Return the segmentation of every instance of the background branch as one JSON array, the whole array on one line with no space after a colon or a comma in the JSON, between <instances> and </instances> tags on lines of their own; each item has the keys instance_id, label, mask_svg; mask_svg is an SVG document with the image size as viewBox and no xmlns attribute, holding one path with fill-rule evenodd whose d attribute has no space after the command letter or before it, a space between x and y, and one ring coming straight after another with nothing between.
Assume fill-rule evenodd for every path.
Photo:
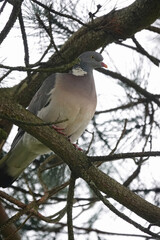
<instances>
[{"instance_id":1,"label":"background branch","mask_svg":"<svg viewBox=\"0 0 160 240\"><path fill-rule=\"evenodd\" d=\"M146 201L133 193L128 189L124 187L120 184L96 168L89 162L84 154L75 150L73 146L69 143L67 139L60 135L55 131L50 131L50 128L46 125L45 130L40 127L31 126L23 125L19 124L20 127L35 137L52 150L64 160L69 166L75 175L83 178L87 182L92 180L96 185L98 189L119 202L131 210L151 223L155 222L160 226L159 218L160 220L160 209L152 204ZM42 121L29 112L24 109L19 105L15 103L11 100L1 97L0 115L2 113L15 119L15 118L21 121L34 121L40 124ZM14 113L12 110L14 107Z\"/></svg>"},{"instance_id":2,"label":"background branch","mask_svg":"<svg viewBox=\"0 0 160 240\"><path fill-rule=\"evenodd\" d=\"M7 36L14 24L19 14L21 7L21 3L22 5L23 0L17 0L13 1L15 2L13 6L13 8L8 21L7 22L5 26L1 32L0 35L0 44L2 43Z\"/></svg>"}]
</instances>

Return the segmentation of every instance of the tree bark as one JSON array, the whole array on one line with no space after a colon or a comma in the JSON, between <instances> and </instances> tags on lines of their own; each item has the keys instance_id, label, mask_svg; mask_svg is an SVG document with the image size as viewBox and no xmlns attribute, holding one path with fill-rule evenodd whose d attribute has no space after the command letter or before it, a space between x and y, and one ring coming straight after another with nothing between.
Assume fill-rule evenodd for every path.
<instances>
[{"instance_id":1,"label":"tree bark","mask_svg":"<svg viewBox=\"0 0 160 240\"><path fill-rule=\"evenodd\" d=\"M59 52L61 54L54 53L48 61L42 67L46 68L53 67L53 73L55 67L62 65L65 63L69 63L72 61L83 52L91 50L95 50L118 40L124 40L132 36L136 33L142 30L154 22L160 15L160 0L138 0L134 2L134 3L127 7L119 10L114 10L107 14L101 17L94 19L94 21L89 23L87 27L83 26L68 39L61 48ZM47 70L47 68L45 73L39 73L33 74L32 79L29 83L27 78L20 83L21 87L17 86L19 92L15 91L17 98L18 102L24 106L28 106L31 99L46 77L52 73ZM60 57L63 56L63 59Z\"/></svg>"},{"instance_id":2,"label":"tree bark","mask_svg":"<svg viewBox=\"0 0 160 240\"><path fill-rule=\"evenodd\" d=\"M147 27L155 21L160 15L160 0L138 0L129 6L120 10L114 10L103 16L95 19L86 26L83 26L67 40L58 53L53 54L49 60L41 67L46 68L46 72L36 73L32 74L32 80L29 82L27 77L19 84L9 90L16 100L19 103L26 107L35 93L38 89L46 77L50 75L52 71L47 71L48 68L53 68L53 72L57 71L56 67L69 63L81 53L85 51L94 50L107 45L118 40L124 40ZM38 139L43 143L49 147L67 163L75 175L82 178L89 183L94 182L98 189L117 201L138 215L151 223L155 223L160 227L160 209L152 204L146 201L102 172L91 163L85 154L77 151L74 148L66 139L47 126L32 126L23 122L42 123L42 121L34 116L14 101L6 93L6 89L0 89L0 118L2 118L0 125L6 132L10 131L12 123L15 123ZM18 5L14 5L10 19L2 31L0 37L0 43L4 40L15 22L19 12L21 3L23 1L17 1ZM7 215L5 215L3 208L0 203L0 210L2 218L0 220L7 220ZM15 239L20 239L19 234L15 235ZM13 227L11 231L15 231L14 225ZM8 234L8 232L2 234Z\"/></svg>"},{"instance_id":3,"label":"tree bark","mask_svg":"<svg viewBox=\"0 0 160 240\"><path fill-rule=\"evenodd\" d=\"M127 7L119 10L114 10L107 14L101 17L94 19L94 21L90 22L87 27L83 26L68 39L64 44L58 53L54 53L49 60L45 64L40 67L45 68L47 72L33 73L30 82L27 76L21 83L14 87L10 89L10 93L14 95L18 102L24 106L27 107L33 96L47 76L56 71L57 71L57 66L63 65L72 61L80 54L85 51L94 50L107 45L118 40L123 40L130 37L137 32L145 28L154 22L160 15L160 0L138 0L134 2L134 3ZM0 122L0 126L9 134L12 125L6 121ZM0 146L2 147L5 141L0 141ZM53 68L53 72L47 70L47 68Z\"/></svg>"},{"instance_id":4,"label":"tree bark","mask_svg":"<svg viewBox=\"0 0 160 240\"><path fill-rule=\"evenodd\" d=\"M16 232L16 228L14 224L12 224L2 230L2 234L4 238L7 238L9 236L13 236L12 240L13 239L16 240L20 240L21 238L18 232ZM1 202L0 203L0 225L4 224L8 219L8 215L7 215L3 206Z\"/></svg>"},{"instance_id":5,"label":"tree bark","mask_svg":"<svg viewBox=\"0 0 160 240\"><path fill-rule=\"evenodd\" d=\"M95 184L99 190L106 194L120 203L127 208L146 220L151 223L155 223L160 227L160 209L152 204L146 201L110 177L105 174L93 165L89 160L85 154L81 152L76 150L65 137L59 134L55 130L51 130L50 126L34 126L30 123L38 124L42 124L44 122L38 118L18 104L11 99L4 95L1 96L0 115L1 118L9 119L15 124L16 124L35 137L52 150L66 162L72 171L75 176L83 178L86 182Z\"/></svg>"}]
</instances>

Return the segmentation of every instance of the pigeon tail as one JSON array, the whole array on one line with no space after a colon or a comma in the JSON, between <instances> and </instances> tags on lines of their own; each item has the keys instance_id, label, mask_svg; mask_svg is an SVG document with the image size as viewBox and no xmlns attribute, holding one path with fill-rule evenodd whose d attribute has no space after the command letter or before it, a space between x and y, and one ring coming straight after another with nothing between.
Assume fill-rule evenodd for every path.
<instances>
[{"instance_id":1,"label":"pigeon tail","mask_svg":"<svg viewBox=\"0 0 160 240\"><path fill-rule=\"evenodd\" d=\"M29 164L36 158L38 154L33 153L19 142L14 148L10 150L8 154L3 157L0 161L0 187L4 187L2 188L8 187L14 182Z\"/></svg>"},{"instance_id":2,"label":"pigeon tail","mask_svg":"<svg viewBox=\"0 0 160 240\"><path fill-rule=\"evenodd\" d=\"M0 168L0 187L6 188L7 187L11 186L12 184L16 179L16 177L14 177L8 174L7 171L7 167L5 164L4 166Z\"/></svg>"}]
</instances>

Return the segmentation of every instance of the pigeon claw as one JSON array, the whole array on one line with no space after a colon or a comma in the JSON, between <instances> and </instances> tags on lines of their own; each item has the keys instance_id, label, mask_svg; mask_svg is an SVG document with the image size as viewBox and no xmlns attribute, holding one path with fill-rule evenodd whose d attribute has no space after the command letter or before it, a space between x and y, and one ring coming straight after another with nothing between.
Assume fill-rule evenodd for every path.
<instances>
[{"instance_id":1,"label":"pigeon claw","mask_svg":"<svg viewBox=\"0 0 160 240\"><path fill-rule=\"evenodd\" d=\"M77 150L81 151L82 153L83 149L79 147L78 146L78 145L73 143L72 144L76 149Z\"/></svg>"},{"instance_id":2,"label":"pigeon claw","mask_svg":"<svg viewBox=\"0 0 160 240\"><path fill-rule=\"evenodd\" d=\"M67 135L63 132L64 130L64 128L61 128L57 126L53 125L52 124L52 128L58 132L59 133L65 136Z\"/></svg>"}]
</instances>

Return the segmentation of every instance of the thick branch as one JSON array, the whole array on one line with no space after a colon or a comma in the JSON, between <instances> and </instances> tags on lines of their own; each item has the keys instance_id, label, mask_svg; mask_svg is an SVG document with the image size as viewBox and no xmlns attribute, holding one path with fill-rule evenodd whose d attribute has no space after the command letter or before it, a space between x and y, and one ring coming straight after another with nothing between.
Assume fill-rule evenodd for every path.
<instances>
[{"instance_id":1,"label":"thick branch","mask_svg":"<svg viewBox=\"0 0 160 240\"><path fill-rule=\"evenodd\" d=\"M87 26L83 26L75 33L70 37L62 47L59 52L60 54L55 53L51 57L47 63L43 67L55 67L64 64L64 58L66 64L72 61L80 54L85 51L91 50L95 50L99 48L107 45L113 42L118 40L125 39L132 36L137 32L145 28L155 21L159 17L160 13L160 0L138 0L129 6L120 10L116 10L96 19ZM33 74L32 81L26 86L27 79L24 80L18 93L18 101L25 106L28 105L35 92L39 87L43 81L51 73L50 72L46 73Z\"/></svg>"},{"instance_id":2,"label":"thick branch","mask_svg":"<svg viewBox=\"0 0 160 240\"><path fill-rule=\"evenodd\" d=\"M70 144L68 140L53 130L48 126L32 126L24 125L21 123L18 125L35 137L51 149L65 161L69 166L75 175L80 177L90 184L91 181L94 182L98 189L114 199L141 217L152 223L156 223L160 227L160 209L152 204L146 201L137 195L132 192L128 189L108 176L98 169L88 160L86 155L83 153L74 149L74 147ZM5 96L1 96L0 117L6 116L10 118L16 119L20 121L25 121L29 122L41 123L42 121L26 110L12 100Z\"/></svg>"}]
</instances>

